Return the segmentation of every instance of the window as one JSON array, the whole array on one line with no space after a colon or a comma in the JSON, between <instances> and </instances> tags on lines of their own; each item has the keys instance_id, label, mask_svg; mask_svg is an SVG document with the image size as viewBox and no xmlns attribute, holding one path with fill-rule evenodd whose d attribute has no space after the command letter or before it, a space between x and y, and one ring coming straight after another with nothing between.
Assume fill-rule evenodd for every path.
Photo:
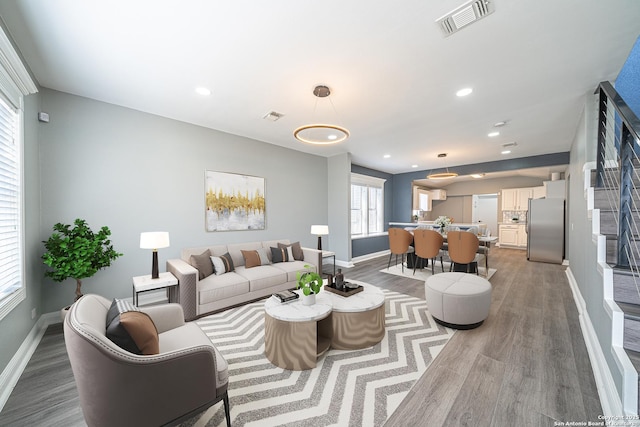
<instances>
[{"instance_id":1,"label":"window","mask_svg":"<svg viewBox=\"0 0 640 427\"><path fill-rule=\"evenodd\" d=\"M0 98L0 301L21 289L22 283L21 240L20 236L21 222L20 168L21 160L18 134L19 116L15 109L9 106L4 100Z\"/></svg>"},{"instance_id":2,"label":"window","mask_svg":"<svg viewBox=\"0 0 640 427\"><path fill-rule=\"evenodd\" d=\"M364 236L372 234L380 233L384 232L384 179L377 178L358 174L351 174L351 236Z\"/></svg>"},{"instance_id":3,"label":"window","mask_svg":"<svg viewBox=\"0 0 640 427\"><path fill-rule=\"evenodd\" d=\"M26 297L26 289L24 279L23 245L24 225L23 210L22 161L23 96L38 92L36 87L4 32L0 28L0 320L4 317Z\"/></svg>"}]
</instances>

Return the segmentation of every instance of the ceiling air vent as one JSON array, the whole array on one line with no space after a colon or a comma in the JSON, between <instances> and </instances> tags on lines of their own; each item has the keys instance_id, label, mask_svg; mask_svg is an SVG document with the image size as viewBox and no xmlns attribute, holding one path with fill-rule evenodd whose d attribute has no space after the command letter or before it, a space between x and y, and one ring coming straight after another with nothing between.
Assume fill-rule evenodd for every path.
<instances>
[{"instance_id":1,"label":"ceiling air vent","mask_svg":"<svg viewBox=\"0 0 640 427\"><path fill-rule=\"evenodd\" d=\"M275 122L284 116L284 114L273 111L271 111L264 115L263 118L264 119Z\"/></svg>"},{"instance_id":2,"label":"ceiling air vent","mask_svg":"<svg viewBox=\"0 0 640 427\"><path fill-rule=\"evenodd\" d=\"M458 31L462 28L494 12L492 1L486 0L471 0L462 5L435 21L439 25L445 36L448 36Z\"/></svg>"}]
</instances>

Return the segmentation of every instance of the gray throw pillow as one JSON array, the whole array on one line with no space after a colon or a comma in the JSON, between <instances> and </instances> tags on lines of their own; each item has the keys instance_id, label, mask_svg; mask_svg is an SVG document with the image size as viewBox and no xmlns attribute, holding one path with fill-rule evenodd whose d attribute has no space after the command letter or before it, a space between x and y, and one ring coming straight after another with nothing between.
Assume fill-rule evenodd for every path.
<instances>
[{"instance_id":1,"label":"gray throw pillow","mask_svg":"<svg viewBox=\"0 0 640 427\"><path fill-rule=\"evenodd\" d=\"M190 263L193 267L197 269L199 273L199 281L209 276L214 273L214 269L212 264L210 251L208 249L200 255L191 255L190 259Z\"/></svg>"},{"instance_id":2,"label":"gray throw pillow","mask_svg":"<svg viewBox=\"0 0 640 427\"><path fill-rule=\"evenodd\" d=\"M279 248L284 248L291 247L293 255L294 260L304 261L304 255L300 242L295 242L289 245L281 243L277 243Z\"/></svg>"}]
</instances>

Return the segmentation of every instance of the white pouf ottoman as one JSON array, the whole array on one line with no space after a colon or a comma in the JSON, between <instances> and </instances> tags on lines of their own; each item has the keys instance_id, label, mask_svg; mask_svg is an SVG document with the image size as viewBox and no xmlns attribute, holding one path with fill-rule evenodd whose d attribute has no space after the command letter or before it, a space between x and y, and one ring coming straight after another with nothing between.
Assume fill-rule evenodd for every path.
<instances>
[{"instance_id":1,"label":"white pouf ottoman","mask_svg":"<svg viewBox=\"0 0 640 427\"><path fill-rule=\"evenodd\" d=\"M444 326L457 329L470 329L480 326L488 316L491 302L491 285L489 281L477 275L457 272L448 272L430 276L425 283L425 297L429 311L435 320Z\"/></svg>"}]
</instances>

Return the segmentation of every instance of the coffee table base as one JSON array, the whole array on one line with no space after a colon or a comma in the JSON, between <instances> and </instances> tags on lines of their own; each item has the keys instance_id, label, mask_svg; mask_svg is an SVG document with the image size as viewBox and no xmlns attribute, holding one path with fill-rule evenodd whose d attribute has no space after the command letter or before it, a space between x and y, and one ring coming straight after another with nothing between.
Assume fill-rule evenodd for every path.
<instances>
[{"instance_id":1,"label":"coffee table base","mask_svg":"<svg viewBox=\"0 0 640 427\"><path fill-rule=\"evenodd\" d=\"M357 312L338 312L334 310L331 315L332 319L333 336L331 346L333 349L348 350L361 349L373 346L381 341L385 335L385 306L383 305L372 310Z\"/></svg>"},{"instance_id":2,"label":"coffee table base","mask_svg":"<svg viewBox=\"0 0 640 427\"><path fill-rule=\"evenodd\" d=\"M315 368L318 357L328 350L331 344L330 333L330 327L331 321L330 317L318 321L298 322L289 322L276 319L265 313L265 353L268 360L275 365L284 369L293 370L303 370Z\"/></svg>"}]
</instances>

